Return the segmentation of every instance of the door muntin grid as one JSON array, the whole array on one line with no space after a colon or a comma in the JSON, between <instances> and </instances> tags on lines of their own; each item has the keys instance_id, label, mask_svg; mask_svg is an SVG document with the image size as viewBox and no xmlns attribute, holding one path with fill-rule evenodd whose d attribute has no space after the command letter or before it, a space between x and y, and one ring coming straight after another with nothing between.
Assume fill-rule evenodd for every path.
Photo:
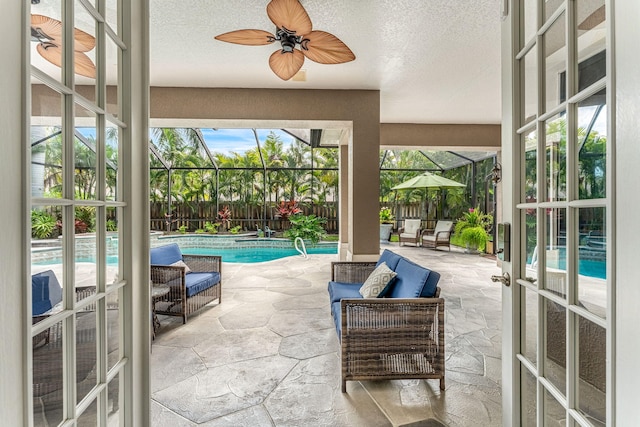
<instances>
[{"instance_id":1,"label":"door muntin grid","mask_svg":"<svg viewBox=\"0 0 640 427\"><path fill-rule=\"evenodd\" d=\"M606 167L610 149L607 143L606 74L606 29L605 2L539 1L523 0L519 2L520 24L517 83L514 101L522 113L514 125L520 136L520 164L524 165L517 208L521 213L521 279L517 280L519 303L514 315L520 331L518 359L521 374L518 389L521 406L518 412L523 425L565 425L567 418L579 425L605 425L607 420L606 359L606 342L608 301L606 267L609 257L606 184L609 172Z\"/></svg>"}]
</instances>

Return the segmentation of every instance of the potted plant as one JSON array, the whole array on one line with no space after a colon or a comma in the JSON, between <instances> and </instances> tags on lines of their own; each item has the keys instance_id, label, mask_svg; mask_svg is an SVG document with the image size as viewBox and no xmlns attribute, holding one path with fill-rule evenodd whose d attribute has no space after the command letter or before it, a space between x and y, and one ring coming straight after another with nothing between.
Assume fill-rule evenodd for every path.
<instances>
[{"instance_id":1,"label":"potted plant","mask_svg":"<svg viewBox=\"0 0 640 427\"><path fill-rule=\"evenodd\" d=\"M488 231L491 226L493 219L491 215L485 214L477 208L470 208L468 212L463 214L463 217L458 220L455 227L455 232L466 246L466 253L477 253L479 248L484 248L489 236L488 235Z\"/></svg>"},{"instance_id":2,"label":"potted plant","mask_svg":"<svg viewBox=\"0 0 640 427\"><path fill-rule=\"evenodd\" d=\"M385 242L389 241L391 233L393 228L394 218L391 208L387 207L382 207L379 212L380 226L380 241Z\"/></svg>"}]
</instances>

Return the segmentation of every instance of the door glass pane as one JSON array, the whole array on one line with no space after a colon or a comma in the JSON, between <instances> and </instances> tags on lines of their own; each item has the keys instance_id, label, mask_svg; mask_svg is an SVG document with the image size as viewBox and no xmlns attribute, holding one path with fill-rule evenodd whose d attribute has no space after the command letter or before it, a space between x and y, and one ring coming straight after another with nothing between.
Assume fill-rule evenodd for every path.
<instances>
[{"instance_id":1,"label":"door glass pane","mask_svg":"<svg viewBox=\"0 0 640 427\"><path fill-rule=\"evenodd\" d=\"M523 286L521 294L522 298L521 313L521 353L535 365L537 361L537 337L538 315L538 294Z\"/></svg>"},{"instance_id":2,"label":"door glass pane","mask_svg":"<svg viewBox=\"0 0 640 427\"><path fill-rule=\"evenodd\" d=\"M577 45L579 62L586 58L592 56L594 52L603 51L606 47L606 21L605 0L593 0L589 1L576 1L577 13Z\"/></svg>"},{"instance_id":3,"label":"door glass pane","mask_svg":"<svg viewBox=\"0 0 640 427\"><path fill-rule=\"evenodd\" d=\"M118 126L107 121L106 134L106 188L105 190L106 200L113 201L118 200L118 186L119 176L118 172L119 156L119 134L120 130Z\"/></svg>"},{"instance_id":4,"label":"door glass pane","mask_svg":"<svg viewBox=\"0 0 640 427\"><path fill-rule=\"evenodd\" d=\"M578 264L578 296L579 304L588 310L606 319L607 295L607 289L606 285L607 273L606 268L607 264L606 231L606 208L582 208L578 210L579 214L580 240Z\"/></svg>"},{"instance_id":5,"label":"door glass pane","mask_svg":"<svg viewBox=\"0 0 640 427\"><path fill-rule=\"evenodd\" d=\"M607 93L603 90L597 94L578 104L578 128L577 132L578 138L578 187L580 199L594 199L606 197L606 171L607 139L607 109L604 99Z\"/></svg>"},{"instance_id":6,"label":"door glass pane","mask_svg":"<svg viewBox=\"0 0 640 427\"><path fill-rule=\"evenodd\" d=\"M566 77L567 63L566 40L566 32L565 13L562 13L559 18L555 21L543 36L545 81L545 111L549 111L566 99Z\"/></svg>"},{"instance_id":7,"label":"door glass pane","mask_svg":"<svg viewBox=\"0 0 640 427\"><path fill-rule=\"evenodd\" d=\"M537 202L537 158L538 154L537 145L538 140L537 137L537 132L534 130L523 135L525 159L524 158L525 175L523 201L525 203Z\"/></svg>"},{"instance_id":8,"label":"door glass pane","mask_svg":"<svg viewBox=\"0 0 640 427\"><path fill-rule=\"evenodd\" d=\"M566 412L563 406L546 390L544 392L544 427L566 427Z\"/></svg>"},{"instance_id":9,"label":"door glass pane","mask_svg":"<svg viewBox=\"0 0 640 427\"><path fill-rule=\"evenodd\" d=\"M544 17L545 22L549 19L554 12L564 3L564 0L543 0L542 3L543 3Z\"/></svg>"},{"instance_id":10,"label":"door glass pane","mask_svg":"<svg viewBox=\"0 0 640 427\"><path fill-rule=\"evenodd\" d=\"M535 376L530 373L527 368L521 365L521 393L522 423L522 427L537 427L537 382Z\"/></svg>"},{"instance_id":11,"label":"door glass pane","mask_svg":"<svg viewBox=\"0 0 640 427\"><path fill-rule=\"evenodd\" d=\"M40 82L32 86L31 97L32 108L31 127L31 173L32 197L41 197L58 198L62 197L63 176L62 171L63 160L62 151L62 120L61 113L63 100L62 95Z\"/></svg>"},{"instance_id":12,"label":"door glass pane","mask_svg":"<svg viewBox=\"0 0 640 427\"><path fill-rule=\"evenodd\" d=\"M106 282L107 286L118 283L119 277L119 235L118 231L119 217L119 213L118 208L110 207L106 209L106 219L107 237L106 246L107 250L106 269Z\"/></svg>"},{"instance_id":13,"label":"door glass pane","mask_svg":"<svg viewBox=\"0 0 640 427\"><path fill-rule=\"evenodd\" d=\"M119 72L118 74L120 58L122 58L120 47L108 35L106 38L106 77L105 82L106 86L107 102L106 108L107 112L117 117L119 114L119 99L118 92L120 87L119 82Z\"/></svg>"},{"instance_id":14,"label":"door glass pane","mask_svg":"<svg viewBox=\"0 0 640 427\"><path fill-rule=\"evenodd\" d=\"M537 60L537 48L535 45L524 57L522 61L523 86L522 103L523 107L522 110L523 112L521 125L523 126L528 123L534 120L537 116L538 97Z\"/></svg>"},{"instance_id":15,"label":"door glass pane","mask_svg":"<svg viewBox=\"0 0 640 427\"><path fill-rule=\"evenodd\" d=\"M566 308L552 301L546 300L546 347L544 365L545 376L561 393L566 394Z\"/></svg>"},{"instance_id":16,"label":"door glass pane","mask_svg":"<svg viewBox=\"0 0 640 427\"><path fill-rule=\"evenodd\" d=\"M578 368L579 378L577 390L578 410L596 426L605 426L606 422L606 330L600 326L580 316L578 322L579 329L578 334Z\"/></svg>"},{"instance_id":17,"label":"door glass pane","mask_svg":"<svg viewBox=\"0 0 640 427\"><path fill-rule=\"evenodd\" d=\"M545 214L546 222L546 240L547 244L545 258L545 284L544 288L553 292L558 295L565 297L567 292L566 251L566 209L547 209Z\"/></svg>"},{"instance_id":18,"label":"door glass pane","mask_svg":"<svg viewBox=\"0 0 640 427\"><path fill-rule=\"evenodd\" d=\"M97 254L97 246L95 230L96 218L96 211L95 207L87 206L77 206L75 209L75 255L76 259L75 268L76 298L78 302L96 293L96 289L98 273Z\"/></svg>"},{"instance_id":19,"label":"door glass pane","mask_svg":"<svg viewBox=\"0 0 640 427\"><path fill-rule=\"evenodd\" d=\"M120 394L119 375L116 375L110 382L108 385L107 417L107 426L115 426L119 425L120 407L119 400Z\"/></svg>"},{"instance_id":20,"label":"door glass pane","mask_svg":"<svg viewBox=\"0 0 640 427\"><path fill-rule=\"evenodd\" d=\"M120 340L120 316L119 318L120 306L119 291L117 290L108 293L106 302L107 306L107 329L108 351L108 371L120 360L120 347L121 349Z\"/></svg>"},{"instance_id":21,"label":"door glass pane","mask_svg":"<svg viewBox=\"0 0 640 427\"><path fill-rule=\"evenodd\" d=\"M97 327L96 304L89 304L76 314L76 371L77 393L77 402L79 402L97 385L97 369L96 365L97 357Z\"/></svg>"},{"instance_id":22,"label":"door glass pane","mask_svg":"<svg viewBox=\"0 0 640 427\"><path fill-rule=\"evenodd\" d=\"M34 318L34 324L53 314L62 311L64 298L62 287L64 283L62 251L62 240L57 237L61 234L61 219L62 206L38 206L31 209L31 229L32 237L31 241L32 307L32 314Z\"/></svg>"},{"instance_id":23,"label":"door glass pane","mask_svg":"<svg viewBox=\"0 0 640 427\"><path fill-rule=\"evenodd\" d=\"M63 353L62 322L58 322L44 331L33 336L33 406L34 426L46 426L57 425L63 420L63 399L65 392L63 385Z\"/></svg>"},{"instance_id":24,"label":"door glass pane","mask_svg":"<svg viewBox=\"0 0 640 427\"><path fill-rule=\"evenodd\" d=\"M62 17L61 0L51 0L51 1L32 3L31 8L31 15L30 19L31 23L30 32L31 39L30 48L30 53L31 65L37 68L58 82L62 82L62 72L60 65L63 61L64 48L62 34Z\"/></svg>"},{"instance_id":25,"label":"door glass pane","mask_svg":"<svg viewBox=\"0 0 640 427\"><path fill-rule=\"evenodd\" d=\"M545 126L546 137L545 141L546 147L546 165L547 197L548 201L565 201L567 196L566 179L566 113L561 113L546 121Z\"/></svg>"},{"instance_id":26,"label":"door glass pane","mask_svg":"<svg viewBox=\"0 0 640 427\"><path fill-rule=\"evenodd\" d=\"M95 200L97 197L96 188L97 171L96 117L94 113L76 104L75 109L76 120L74 153L75 161L75 198L81 200Z\"/></svg>"},{"instance_id":27,"label":"door glass pane","mask_svg":"<svg viewBox=\"0 0 640 427\"><path fill-rule=\"evenodd\" d=\"M95 399L85 410L82 414L78 419L77 424L78 427L93 427L98 425L97 418L97 402Z\"/></svg>"},{"instance_id":28,"label":"door glass pane","mask_svg":"<svg viewBox=\"0 0 640 427\"><path fill-rule=\"evenodd\" d=\"M526 279L533 283L537 283L537 279L538 275L537 271L538 267L538 262L537 229L537 220L536 209L527 209L525 212L525 232L527 257L526 266Z\"/></svg>"},{"instance_id":29,"label":"door glass pane","mask_svg":"<svg viewBox=\"0 0 640 427\"><path fill-rule=\"evenodd\" d=\"M526 0L521 0L520 7L522 11L524 24L524 31L520 46L521 48L528 43L531 39L535 37L537 30L537 6L536 1Z\"/></svg>"},{"instance_id":30,"label":"door glass pane","mask_svg":"<svg viewBox=\"0 0 640 427\"><path fill-rule=\"evenodd\" d=\"M106 11L105 15L106 22L113 31L117 34L119 33L118 16L118 0L106 0Z\"/></svg>"},{"instance_id":31,"label":"door glass pane","mask_svg":"<svg viewBox=\"0 0 640 427\"><path fill-rule=\"evenodd\" d=\"M79 1L76 1L74 5L75 17L74 46L75 88L82 96L95 103L96 99L96 23L94 19Z\"/></svg>"}]
</instances>

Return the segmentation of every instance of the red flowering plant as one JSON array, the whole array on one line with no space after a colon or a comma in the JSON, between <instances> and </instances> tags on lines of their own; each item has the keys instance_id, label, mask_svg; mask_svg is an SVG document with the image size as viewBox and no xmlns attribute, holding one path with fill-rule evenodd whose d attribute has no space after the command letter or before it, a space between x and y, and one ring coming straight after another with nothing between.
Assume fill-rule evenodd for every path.
<instances>
[{"instance_id":1,"label":"red flowering plant","mask_svg":"<svg viewBox=\"0 0 640 427\"><path fill-rule=\"evenodd\" d=\"M294 200L288 201L282 200L279 205L275 207L276 212L274 216L278 219L285 220L291 216L303 212L298 206L298 202Z\"/></svg>"},{"instance_id":2,"label":"red flowering plant","mask_svg":"<svg viewBox=\"0 0 640 427\"><path fill-rule=\"evenodd\" d=\"M280 219L280 228L284 230L284 222L292 216L298 214L302 213L302 209L298 208L298 203L294 200L286 201L282 200L280 204L275 207L275 212L274 216L276 219Z\"/></svg>"},{"instance_id":3,"label":"red flowering plant","mask_svg":"<svg viewBox=\"0 0 640 427\"><path fill-rule=\"evenodd\" d=\"M223 230L227 230L230 224L231 220L231 212L228 206L224 206L218 213L218 219L220 223Z\"/></svg>"}]
</instances>

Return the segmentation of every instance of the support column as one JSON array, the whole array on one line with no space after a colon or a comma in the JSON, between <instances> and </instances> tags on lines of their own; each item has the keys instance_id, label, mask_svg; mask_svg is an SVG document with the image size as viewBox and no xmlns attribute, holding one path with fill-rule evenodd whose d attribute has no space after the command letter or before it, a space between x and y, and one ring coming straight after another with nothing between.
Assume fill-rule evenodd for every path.
<instances>
[{"instance_id":1,"label":"support column","mask_svg":"<svg viewBox=\"0 0 640 427\"><path fill-rule=\"evenodd\" d=\"M348 182L350 191L349 204L349 244L348 259L356 261L369 261L378 259L380 253L379 230L379 161L380 137L379 114L370 116L354 122L353 138L349 148L349 161ZM374 99L379 105L379 96Z\"/></svg>"},{"instance_id":2,"label":"support column","mask_svg":"<svg viewBox=\"0 0 640 427\"><path fill-rule=\"evenodd\" d=\"M350 200L348 180L349 176L349 145L341 145L339 148L339 180L340 184L339 201L339 210L338 214L339 218L339 259L346 262L349 249L349 200Z\"/></svg>"}]
</instances>

